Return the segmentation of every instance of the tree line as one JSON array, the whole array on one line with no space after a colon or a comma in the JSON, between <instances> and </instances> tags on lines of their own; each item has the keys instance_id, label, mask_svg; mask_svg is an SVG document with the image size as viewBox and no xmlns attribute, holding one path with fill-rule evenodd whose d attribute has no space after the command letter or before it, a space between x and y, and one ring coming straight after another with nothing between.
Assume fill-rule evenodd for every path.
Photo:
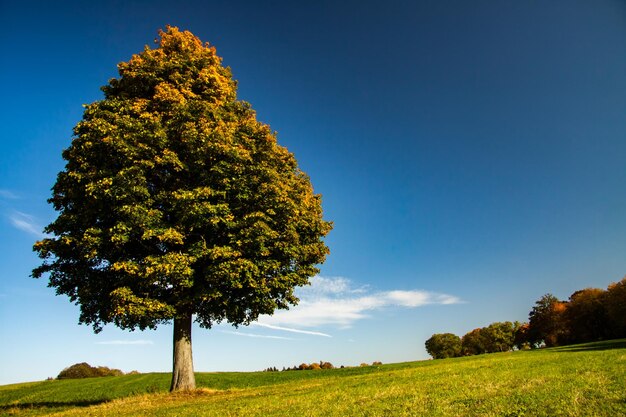
<instances>
[{"instance_id":1,"label":"tree line","mask_svg":"<svg viewBox=\"0 0 626 417\"><path fill-rule=\"evenodd\" d=\"M574 292L567 300L561 300L549 293L542 296L531 309L528 322L495 322L486 327L474 329L461 337L451 333L434 334L425 343L427 352L435 359L528 349L566 345L626 337L626 277L620 281L610 284L606 290L595 288L588 288Z\"/></svg>"}]
</instances>

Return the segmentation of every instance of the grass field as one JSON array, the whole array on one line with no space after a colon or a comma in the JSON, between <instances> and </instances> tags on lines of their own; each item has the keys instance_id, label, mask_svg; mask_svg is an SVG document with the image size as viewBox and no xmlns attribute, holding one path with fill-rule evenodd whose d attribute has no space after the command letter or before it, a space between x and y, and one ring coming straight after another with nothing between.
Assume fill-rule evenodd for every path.
<instances>
[{"instance_id":1,"label":"grass field","mask_svg":"<svg viewBox=\"0 0 626 417\"><path fill-rule=\"evenodd\" d=\"M47 381L0 386L0 415L35 416L45 415L64 416L259 416L415 416L626 416L626 340L613 341L540 350L483 355L471 357L319 371L232 373L196 373L198 390L192 393L168 394L170 374L147 374L77 380Z\"/></svg>"}]
</instances>

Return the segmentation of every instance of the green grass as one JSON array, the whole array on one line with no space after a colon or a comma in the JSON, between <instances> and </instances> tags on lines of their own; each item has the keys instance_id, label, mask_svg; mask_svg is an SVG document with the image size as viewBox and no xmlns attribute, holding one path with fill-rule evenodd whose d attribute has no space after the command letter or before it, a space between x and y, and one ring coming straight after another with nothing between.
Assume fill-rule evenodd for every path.
<instances>
[{"instance_id":1,"label":"green grass","mask_svg":"<svg viewBox=\"0 0 626 417\"><path fill-rule=\"evenodd\" d=\"M328 416L396 416L400 415L463 416L626 416L626 339L599 343L530 351L483 355L471 357L320 371L233 373L198 373L196 377L199 390L191 393L168 394L170 374L149 374L75 380L48 381L0 386L0 415L36 416L40 415L71 416L196 416Z\"/></svg>"}]
</instances>

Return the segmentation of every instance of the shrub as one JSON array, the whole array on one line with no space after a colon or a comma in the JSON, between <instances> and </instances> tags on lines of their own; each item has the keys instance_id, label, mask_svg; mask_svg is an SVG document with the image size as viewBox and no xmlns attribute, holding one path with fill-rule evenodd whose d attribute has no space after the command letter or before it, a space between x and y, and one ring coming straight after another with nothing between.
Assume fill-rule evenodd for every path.
<instances>
[{"instance_id":1,"label":"shrub","mask_svg":"<svg viewBox=\"0 0 626 417\"><path fill-rule=\"evenodd\" d=\"M108 376L120 376L125 374L120 370L118 369L112 369L104 366L100 366L96 368L97 376L103 376L101 377Z\"/></svg>"},{"instance_id":2,"label":"shrub","mask_svg":"<svg viewBox=\"0 0 626 417\"><path fill-rule=\"evenodd\" d=\"M114 376L119 376L124 374L120 369L112 369L103 366L97 367L93 367L84 362L75 364L62 370L57 377L57 379L75 379L95 377Z\"/></svg>"},{"instance_id":3,"label":"shrub","mask_svg":"<svg viewBox=\"0 0 626 417\"><path fill-rule=\"evenodd\" d=\"M321 361L318 363L313 363L309 364L303 363L298 366L283 368L282 371L301 370L316 370L335 369L335 367L332 363L328 362ZM279 371L275 368L268 368L268 370L274 370Z\"/></svg>"},{"instance_id":4,"label":"shrub","mask_svg":"<svg viewBox=\"0 0 626 417\"><path fill-rule=\"evenodd\" d=\"M382 365L382 362L378 361L374 361L372 364L372 366L378 366Z\"/></svg>"}]
</instances>

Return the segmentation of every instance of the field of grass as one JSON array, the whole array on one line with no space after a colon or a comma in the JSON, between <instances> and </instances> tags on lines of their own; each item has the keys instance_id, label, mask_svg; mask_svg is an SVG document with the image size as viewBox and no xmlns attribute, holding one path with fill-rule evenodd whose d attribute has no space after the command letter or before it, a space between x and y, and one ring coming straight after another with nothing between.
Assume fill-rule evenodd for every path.
<instances>
[{"instance_id":1,"label":"field of grass","mask_svg":"<svg viewBox=\"0 0 626 417\"><path fill-rule=\"evenodd\" d=\"M198 390L190 393L168 394L170 374L148 374L74 380L47 381L0 386L0 415L35 416L45 415L66 416L335 416L605 416L626 416L626 340L613 341L540 350L483 355L471 357L319 371L232 373L196 373Z\"/></svg>"}]
</instances>

